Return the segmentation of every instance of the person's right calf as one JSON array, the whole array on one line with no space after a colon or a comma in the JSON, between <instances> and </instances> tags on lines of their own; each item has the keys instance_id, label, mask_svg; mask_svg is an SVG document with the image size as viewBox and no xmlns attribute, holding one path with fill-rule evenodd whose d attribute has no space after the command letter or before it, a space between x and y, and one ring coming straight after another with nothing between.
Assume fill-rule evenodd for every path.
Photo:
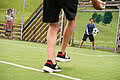
<instances>
[{"instance_id":1,"label":"person's right calf","mask_svg":"<svg viewBox=\"0 0 120 80\"><path fill-rule=\"evenodd\" d=\"M48 60L50 60L55 64L56 63L55 58L55 49L57 37L57 33L59 28L59 25L57 24L50 24L47 35L47 39L48 53Z\"/></svg>"}]
</instances>

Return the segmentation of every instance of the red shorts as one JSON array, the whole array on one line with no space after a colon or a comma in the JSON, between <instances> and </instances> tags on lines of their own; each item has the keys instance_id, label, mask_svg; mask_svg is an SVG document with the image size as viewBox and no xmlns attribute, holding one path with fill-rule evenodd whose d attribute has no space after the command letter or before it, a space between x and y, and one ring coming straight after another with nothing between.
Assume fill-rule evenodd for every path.
<instances>
[{"instance_id":1,"label":"red shorts","mask_svg":"<svg viewBox=\"0 0 120 80\"><path fill-rule=\"evenodd\" d=\"M12 29L14 28L10 25L14 25L14 22L13 21L9 21L9 23L7 20L6 25L8 25L3 28L8 29Z\"/></svg>"}]
</instances>

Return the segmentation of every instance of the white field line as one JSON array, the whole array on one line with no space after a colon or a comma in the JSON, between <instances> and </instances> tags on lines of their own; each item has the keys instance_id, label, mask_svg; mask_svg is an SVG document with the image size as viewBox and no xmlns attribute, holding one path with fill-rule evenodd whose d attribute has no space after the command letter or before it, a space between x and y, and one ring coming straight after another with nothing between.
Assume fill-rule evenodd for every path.
<instances>
[{"instance_id":1,"label":"white field line","mask_svg":"<svg viewBox=\"0 0 120 80\"><path fill-rule=\"evenodd\" d=\"M11 65L22 68L30 70L32 70L41 72L45 72L42 70L36 69L31 67L27 67L25 66L12 63L4 61L0 61L0 63L8 64ZM83 79L76 78L69 76L61 74L55 73L49 73L49 74L61 77L73 80L81 80Z\"/></svg>"},{"instance_id":2,"label":"white field line","mask_svg":"<svg viewBox=\"0 0 120 80\"><path fill-rule=\"evenodd\" d=\"M88 54L84 54L72 52L67 52L69 53L81 55L86 56L90 56L103 57L109 57L116 56L120 56L120 55L94 55L90 54L92 55ZM41 50L47 50L47 48L43 48L36 46L32 46L26 45L28 46L19 44L11 43L3 43L4 44L13 45L17 46L16 45L23 47L21 48L26 47L39 48ZM34 43L33 45L35 45ZM1 43L3 42L0 42ZM78 49L77 48L77 50L78 50Z\"/></svg>"}]
</instances>

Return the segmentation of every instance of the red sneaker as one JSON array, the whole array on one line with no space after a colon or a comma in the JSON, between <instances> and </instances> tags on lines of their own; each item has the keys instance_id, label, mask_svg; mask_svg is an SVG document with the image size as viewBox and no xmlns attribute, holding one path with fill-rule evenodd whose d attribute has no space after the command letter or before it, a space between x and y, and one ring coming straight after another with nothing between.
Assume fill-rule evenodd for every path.
<instances>
[{"instance_id":1,"label":"red sneaker","mask_svg":"<svg viewBox=\"0 0 120 80\"><path fill-rule=\"evenodd\" d=\"M56 64L54 65L51 60L47 60L47 61L44 66L43 69L43 71L48 72L61 72L62 71L60 67Z\"/></svg>"},{"instance_id":2,"label":"red sneaker","mask_svg":"<svg viewBox=\"0 0 120 80\"><path fill-rule=\"evenodd\" d=\"M67 54L66 56L66 52L64 55L62 52L58 52L56 59L56 61L64 62L68 62L72 60L70 58Z\"/></svg>"}]
</instances>

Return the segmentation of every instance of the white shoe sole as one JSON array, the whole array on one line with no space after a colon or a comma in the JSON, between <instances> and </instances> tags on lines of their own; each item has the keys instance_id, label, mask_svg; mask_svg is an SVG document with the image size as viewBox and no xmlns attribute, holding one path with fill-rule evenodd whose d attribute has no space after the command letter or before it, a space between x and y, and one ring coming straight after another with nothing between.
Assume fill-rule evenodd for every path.
<instances>
[{"instance_id":1,"label":"white shoe sole","mask_svg":"<svg viewBox=\"0 0 120 80\"><path fill-rule=\"evenodd\" d=\"M72 60L70 59L65 59L57 57L56 56L56 61L65 62L70 62Z\"/></svg>"},{"instance_id":2,"label":"white shoe sole","mask_svg":"<svg viewBox=\"0 0 120 80\"><path fill-rule=\"evenodd\" d=\"M50 68L46 66L44 66L42 70L46 72L52 73L55 72L60 72L63 71L59 69L55 70Z\"/></svg>"}]
</instances>

